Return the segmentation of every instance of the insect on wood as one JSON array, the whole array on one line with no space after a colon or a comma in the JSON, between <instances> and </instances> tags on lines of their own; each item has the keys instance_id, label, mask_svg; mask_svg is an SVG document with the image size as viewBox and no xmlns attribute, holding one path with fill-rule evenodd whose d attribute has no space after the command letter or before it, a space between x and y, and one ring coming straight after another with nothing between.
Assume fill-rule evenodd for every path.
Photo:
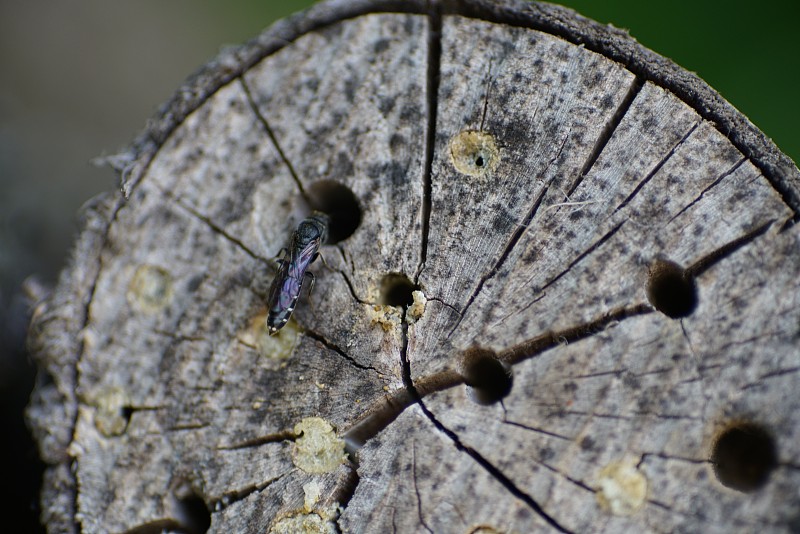
<instances>
[{"instance_id":1,"label":"insect on wood","mask_svg":"<svg viewBox=\"0 0 800 534\"><path fill-rule=\"evenodd\" d=\"M320 212L314 212L311 216L303 220L293 234L288 251L285 247L281 251L284 257L278 259L279 269L273 281L268 298L269 312L267 322L270 335L275 335L288 321L292 314L302 289L304 279L308 277L310 281L309 291L313 288L314 280L314 275L307 270L319 255L319 247L327 240L329 221L328 216Z\"/></svg>"}]
</instances>

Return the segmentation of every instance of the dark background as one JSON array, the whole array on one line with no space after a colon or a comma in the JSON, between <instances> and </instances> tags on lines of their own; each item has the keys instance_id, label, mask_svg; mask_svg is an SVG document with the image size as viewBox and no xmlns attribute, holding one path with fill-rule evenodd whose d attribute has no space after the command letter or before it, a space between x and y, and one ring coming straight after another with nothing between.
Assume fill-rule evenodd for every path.
<instances>
[{"instance_id":1,"label":"dark background","mask_svg":"<svg viewBox=\"0 0 800 534\"><path fill-rule=\"evenodd\" d=\"M0 0L0 428L4 429L0 454L0 510L15 532L37 532L36 490L42 470L21 416L36 374L23 349L28 311L19 286L30 274L52 285L64 262L76 229L76 212L88 198L117 187L117 178L110 169L92 166L91 159L119 151L144 127L145 122L190 73L214 56L222 46L244 42L278 18L310 5L311 1L201 0L138 0L126 3L103 0L75 0L68 2L48 2L41 0ZM800 59L795 23L800 15L800 3L769 1L700 2L685 0L667 2L566 0L562 3L596 20L628 29L641 43L699 75L756 124L797 162L800 157L798 86Z\"/></svg>"}]
</instances>

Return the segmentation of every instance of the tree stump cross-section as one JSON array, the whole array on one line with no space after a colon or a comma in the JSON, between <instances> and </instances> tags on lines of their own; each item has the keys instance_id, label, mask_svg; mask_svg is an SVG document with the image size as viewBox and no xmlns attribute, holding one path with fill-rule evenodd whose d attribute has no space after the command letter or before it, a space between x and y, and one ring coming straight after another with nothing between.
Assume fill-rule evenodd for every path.
<instances>
[{"instance_id":1,"label":"tree stump cross-section","mask_svg":"<svg viewBox=\"0 0 800 534\"><path fill-rule=\"evenodd\" d=\"M51 296L36 305L28 342L42 373L27 414L47 467L42 494L43 521L51 532L670 532L791 531L800 528L800 396L800 177L797 168L756 128L699 79L635 43L628 35L555 5L483 1L334 1L278 23L247 45L226 51L188 81L126 152L109 160L122 175L122 192L103 195L87 206L73 256ZM312 267L317 282L276 337L266 333L266 300L280 253L300 220L315 208L331 216L331 238Z\"/></svg>"}]
</instances>

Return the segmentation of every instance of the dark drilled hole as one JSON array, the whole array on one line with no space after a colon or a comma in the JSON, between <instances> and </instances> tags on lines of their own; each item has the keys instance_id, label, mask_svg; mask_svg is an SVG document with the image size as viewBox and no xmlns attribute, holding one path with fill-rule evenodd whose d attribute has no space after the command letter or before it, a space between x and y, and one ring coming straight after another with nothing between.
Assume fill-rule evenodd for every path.
<instances>
[{"instance_id":1,"label":"dark drilled hole","mask_svg":"<svg viewBox=\"0 0 800 534\"><path fill-rule=\"evenodd\" d=\"M671 261L659 259L652 263L648 270L647 295L649 302L659 311L671 318L681 318L689 316L695 309L698 301L696 284L693 275L676 263Z\"/></svg>"},{"instance_id":2,"label":"dark drilled hole","mask_svg":"<svg viewBox=\"0 0 800 534\"><path fill-rule=\"evenodd\" d=\"M120 413L121 411L121 416L125 419L126 423L126 428L129 424L134 410L131 406L126 405L121 408Z\"/></svg>"},{"instance_id":3,"label":"dark drilled hole","mask_svg":"<svg viewBox=\"0 0 800 534\"><path fill-rule=\"evenodd\" d=\"M211 515L206 504L201 497L194 493L191 493L186 496L178 500L178 505L176 508L178 519L183 531L189 534L201 534L207 532L211 524Z\"/></svg>"},{"instance_id":4,"label":"dark drilled hole","mask_svg":"<svg viewBox=\"0 0 800 534\"><path fill-rule=\"evenodd\" d=\"M412 292L419 289L407 276L399 273L391 273L383 277L381 284L381 303L385 305L394 306L410 306L413 302L413 297Z\"/></svg>"},{"instance_id":5,"label":"dark drilled hole","mask_svg":"<svg viewBox=\"0 0 800 534\"><path fill-rule=\"evenodd\" d=\"M351 190L342 184L331 180L323 180L313 184L308 188L307 193L311 209L325 212L330 218L328 243L337 243L351 236L360 225L362 213L357 198Z\"/></svg>"},{"instance_id":6,"label":"dark drilled hole","mask_svg":"<svg viewBox=\"0 0 800 534\"><path fill-rule=\"evenodd\" d=\"M484 163L484 160L482 156L478 156L475 161L476 166L479 167L483 167Z\"/></svg>"},{"instance_id":7,"label":"dark drilled hole","mask_svg":"<svg viewBox=\"0 0 800 534\"><path fill-rule=\"evenodd\" d=\"M501 400L510 393L513 382L511 370L509 366L498 360L492 351L477 348L467 351L464 355L461 367L461 373L468 390L469 397L478 404L491 405Z\"/></svg>"},{"instance_id":8,"label":"dark drilled hole","mask_svg":"<svg viewBox=\"0 0 800 534\"><path fill-rule=\"evenodd\" d=\"M777 453L774 440L764 428L756 424L750 423L741 423L728 428L720 434L714 445L711 460L716 477L724 486L743 492L752 492L762 487L767 481L771 472L777 465Z\"/></svg>"}]
</instances>

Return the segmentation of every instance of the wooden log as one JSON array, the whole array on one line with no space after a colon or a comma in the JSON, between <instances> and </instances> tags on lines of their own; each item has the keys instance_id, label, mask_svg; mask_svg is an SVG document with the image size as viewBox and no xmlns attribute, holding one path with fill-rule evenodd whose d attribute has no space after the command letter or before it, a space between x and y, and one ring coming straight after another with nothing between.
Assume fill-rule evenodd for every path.
<instances>
[{"instance_id":1,"label":"wooden log","mask_svg":"<svg viewBox=\"0 0 800 534\"><path fill-rule=\"evenodd\" d=\"M554 5L482 0L420 2L334 0L274 25L250 44L225 52L186 84L127 152L110 160L122 176L122 193L104 195L86 209L84 230L56 289L36 310L28 339L42 376L27 413L47 468L42 495L43 519L50 532L491 532L790 531L798 528L800 501L800 299L800 171L766 137L701 80L637 44L626 34ZM321 248L327 265L312 265L317 283L278 336L267 336L265 302L280 251L301 218L314 208L331 215L331 242Z\"/></svg>"}]
</instances>

